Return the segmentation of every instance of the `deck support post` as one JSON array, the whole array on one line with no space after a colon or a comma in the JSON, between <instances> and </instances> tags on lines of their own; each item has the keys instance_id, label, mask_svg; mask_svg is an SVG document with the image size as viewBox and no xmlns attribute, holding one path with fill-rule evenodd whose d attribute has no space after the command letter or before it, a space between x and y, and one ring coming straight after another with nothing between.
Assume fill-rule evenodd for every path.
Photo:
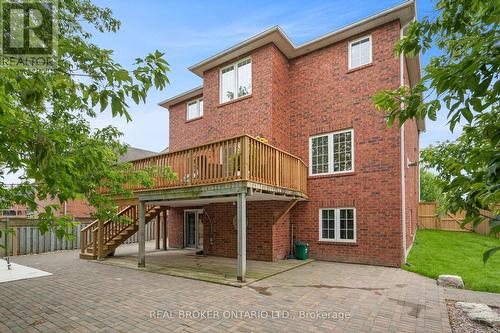
<instances>
[{"instance_id":1,"label":"deck support post","mask_svg":"<svg viewBox=\"0 0 500 333\"><path fill-rule=\"evenodd\" d=\"M145 267L145 202L143 201L139 201L138 208L139 225L138 232L138 246L139 250L138 257L138 267Z\"/></svg>"},{"instance_id":2,"label":"deck support post","mask_svg":"<svg viewBox=\"0 0 500 333\"><path fill-rule=\"evenodd\" d=\"M162 247L165 252L168 248L168 228L167 215L167 211L166 209L162 211L163 219L163 228Z\"/></svg>"},{"instance_id":3,"label":"deck support post","mask_svg":"<svg viewBox=\"0 0 500 333\"><path fill-rule=\"evenodd\" d=\"M155 249L159 250L160 248L160 239L161 235L160 232L161 214L160 212L157 216L157 218L155 226Z\"/></svg>"},{"instance_id":4,"label":"deck support post","mask_svg":"<svg viewBox=\"0 0 500 333\"><path fill-rule=\"evenodd\" d=\"M98 222L97 239L95 242L94 240L94 247L97 241L97 259L100 260L104 259L104 235L103 226L104 224L102 219L100 218Z\"/></svg>"},{"instance_id":5,"label":"deck support post","mask_svg":"<svg viewBox=\"0 0 500 333\"><path fill-rule=\"evenodd\" d=\"M243 282L245 281L246 269L246 193L239 193L237 196L237 266L237 277L238 281Z\"/></svg>"}]
</instances>

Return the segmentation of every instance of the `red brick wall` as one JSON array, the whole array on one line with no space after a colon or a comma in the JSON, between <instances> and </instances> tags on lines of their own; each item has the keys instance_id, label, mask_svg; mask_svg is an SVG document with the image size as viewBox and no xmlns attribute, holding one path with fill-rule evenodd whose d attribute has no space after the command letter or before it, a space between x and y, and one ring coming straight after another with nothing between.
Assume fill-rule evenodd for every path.
<instances>
[{"instance_id":1,"label":"red brick wall","mask_svg":"<svg viewBox=\"0 0 500 333\"><path fill-rule=\"evenodd\" d=\"M309 242L311 255L320 259L398 266L402 263L401 150L400 129L394 128L388 129L382 114L375 110L371 97L380 89L394 89L400 85L400 62L393 54L393 46L399 38L399 22L395 21L354 37L353 39L372 33L373 65L348 72L348 39L288 61L274 45L266 45L252 53L253 96L219 106L219 67L204 73L204 93L205 107L203 119L185 122L185 102L170 109L170 143L172 151L245 133L266 137L273 144L298 156L308 163L308 140L310 136L350 128L354 129L355 169L353 173L332 176L308 177L309 201L298 204L280 225L270 226L272 202L257 209L257 203L249 203L248 258L275 260L285 257L289 250L289 221L295 225L295 239ZM357 240L355 244L319 242L319 208L356 207L357 225ZM224 205L210 205L206 210L214 216L214 246L208 253L234 257L236 253L236 231L232 225L235 207ZM418 145L415 125L408 125L405 136L405 150L412 154L418 154ZM415 204L415 176L407 173L407 213ZM209 236L205 234L205 246L209 241ZM412 215L415 222L416 209Z\"/></svg>"},{"instance_id":2,"label":"red brick wall","mask_svg":"<svg viewBox=\"0 0 500 333\"><path fill-rule=\"evenodd\" d=\"M67 200L66 207L66 214L74 217L75 218L90 218L95 211L95 209L89 205L89 203L85 199ZM43 211L46 206L51 205L59 205L59 210L54 214L57 216L64 216L64 204L58 201L60 200L48 198L44 200L37 200L38 208L39 213Z\"/></svg>"},{"instance_id":3,"label":"red brick wall","mask_svg":"<svg viewBox=\"0 0 500 333\"><path fill-rule=\"evenodd\" d=\"M282 54L280 50L273 45L272 50L272 93L272 133L269 139L272 144L284 150L289 150L290 142L290 121L288 105L289 62L287 58Z\"/></svg>"},{"instance_id":4,"label":"red brick wall","mask_svg":"<svg viewBox=\"0 0 500 333\"><path fill-rule=\"evenodd\" d=\"M280 222L275 223L272 228L273 232L273 261L285 259L290 252L290 213L287 213Z\"/></svg>"},{"instance_id":5,"label":"red brick wall","mask_svg":"<svg viewBox=\"0 0 500 333\"><path fill-rule=\"evenodd\" d=\"M247 259L255 260L274 261L282 259L288 254L288 248L287 244L289 241L288 224L287 220L273 226L273 216L277 215L287 203L270 201L260 201L258 202L247 202ZM231 203L225 203L221 204L213 204L205 207L207 213L210 217L212 224L212 233L206 219L205 218L204 233L204 238L206 241L204 245L204 250L207 254L228 257L236 257L237 253L237 230L233 224L233 220L236 215L236 206ZM211 238L213 241L212 246L209 246Z\"/></svg>"},{"instance_id":6,"label":"red brick wall","mask_svg":"<svg viewBox=\"0 0 500 333\"><path fill-rule=\"evenodd\" d=\"M273 225L273 218L284 209L287 203L272 201L260 201L258 202L247 202L247 259L253 260L274 261L284 259L289 252L289 217L287 216L279 223ZM237 231L233 222L236 215L236 205L232 203L220 203L203 206L206 212L203 216L203 237L204 241L203 248L204 254L235 258L237 254ZM183 248L183 219L185 209L194 209L203 207L179 207L170 209L168 217L169 233L169 246Z\"/></svg>"},{"instance_id":7,"label":"red brick wall","mask_svg":"<svg viewBox=\"0 0 500 333\"><path fill-rule=\"evenodd\" d=\"M350 174L321 177L309 177L308 186L310 201L300 204L292 213L292 219L296 225L296 239L306 241L310 244L310 253L320 259L398 266L402 261L402 234L400 164L400 137L398 128L388 129L382 114L376 112L370 97L380 89L393 89L400 85L399 59L393 56L393 45L399 38L399 24L394 22L372 30L373 66L348 72L348 41L343 41L290 62L289 109L291 120L291 152L301 157L306 163L309 159L308 138L313 135L350 128L354 128L354 143L355 171ZM355 207L357 219L357 240L355 244L319 242L319 208Z\"/></svg>"},{"instance_id":8,"label":"red brick wall","mask_svg":"<svg viewBox=\"0 0 500 333\"><path fill-rule=\"evenodd\" d=\"M11 207L0 209L0 217L3 216L10 216L8 217L15 216L26 217L28 213L28 209L26 205L13 204Z\"/></svg>"},{"instance_id":9,"label":"red brick wall","mask_svg":"<svg viewBox=\"0 0 500 333\"><path fill-rule=\"evenodd\" d=\"M176 208L178 207L169 209L167 217L168 237L168 243L169 247L178 248L182 248L184 241L184 212L183 208Z\"/></svg>"},{"instance_id":10,"label":"red brick wall","mask_svg":"<svg viewBox=\"0 0 500 333\"><path fill-rule=\"evenodd\" d=\"M204 250L207 254L228 257L236 257L237 253L237 231L233 221L236 214L236 206L231 203L213 204L205 207L212 223L212 233L210 233L210 225L204 224L204 239L213 240L212 246L209 246L210 242L204 245ZM271 229L272 223L268 218L272 218L271 214L263 207L255 203L247 203L247 259L272 261L272 234Z\"/></svg>"},{"instance_id":11,"label":"red brick wall","mask_svg":"<svg viewBox=\"0 0 500 333\"><path fill-rule=\"evenodd\" d=\"M244 134L272 138L272 119L271 115L272 101L272 77L273 71L270 65L275 54L275 46L267 45L256 50L251 54L252 60L252 94L247 97L219 105L219 78L220 68L230 63L212 69L204 73L204 117L193 121L186 122L186 102L171 107L169 116L170 122L169 142L170 150L173 151Z\"/></svg>"}]
</instances>

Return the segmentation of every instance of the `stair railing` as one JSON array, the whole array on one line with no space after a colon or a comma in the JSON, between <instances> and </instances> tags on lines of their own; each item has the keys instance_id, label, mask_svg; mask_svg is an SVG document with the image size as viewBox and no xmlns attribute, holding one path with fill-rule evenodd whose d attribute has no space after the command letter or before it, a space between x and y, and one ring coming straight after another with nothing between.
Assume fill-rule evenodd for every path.
<instances>
[{"instance_id":1,"label":"stair railing","mask_svg":"<svg viewBox=\"0 0 500 333\"><path fill-rule=\"evenodd\" d=\"M112 220L108 220L103 223L103 243L104 245L114 238L132 224L138 224L138 211L137 206L133 205L134 206L128 206L116 214L124 219ZM81 230L81 253L86 253L88 248L92 247L92 254L97 257L98 253L98 247L99 243L98 238L99 221L95 220ZM146 215L157 208L157 206L146 206ZM149 219L145 222L149 222Z\"/></svg>"},{"instance_id":2,"label":"stair railing","mask_svg":"<svg viewBox=\"0 0 500 333\"><path fill-rule=\"evenodd\" d=\"M97 256L97 246L93 246L99 242L97 242L98 236L97 238L98 226L99 220L96 220L81 229L80 234L80 249L81 253L86 253L88 248L93 247L93 254ZM124 213L129 211L132 209L136 210L135 206L128 206L117 213L119 216ZM104 224L111 222L109 220L104 222Z\"/></svg>"}]
</instances>

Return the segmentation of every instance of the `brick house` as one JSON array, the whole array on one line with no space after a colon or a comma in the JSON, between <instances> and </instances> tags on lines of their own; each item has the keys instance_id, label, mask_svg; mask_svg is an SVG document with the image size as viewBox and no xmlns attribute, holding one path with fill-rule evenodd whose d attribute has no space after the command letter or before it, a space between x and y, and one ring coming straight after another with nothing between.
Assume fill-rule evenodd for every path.
<instances>
[{"instance_id":1,"label":"brick house","mask_svg":"<svg viewBox=\"0 0 500 333\"><path fill-rule=\"evenodd\" d=\"M135 161L137 168L148 166L171 166L178 176L174 182L157 179L153 188L135 188L135 199L123 199L138 217L134 232L155 216L164 214L170 247L199 247L205 254L238 258L238 278L244 279L246 258L269 261L282 260L289 255L294 240L309 243L310 255L316 259L391 266L401 266L413 241L416 227L415 218L419 195L418 163L419 149L419 133L425 128L422 121L407 122L403 127L387 128L383 114L375 110L371 97L379 90L396 88L404 84L414 86L420 79L419 58L395 57L393 49L409 22L415 18L415 2L409 1L298 46L293 44L280 27L273 27L190 67L190 71L203 78L203 85L159 103L169 111L169 153L152 158ZM143 244L140 248L139 264L144 265Z\"/></svg>"}]
</instances>

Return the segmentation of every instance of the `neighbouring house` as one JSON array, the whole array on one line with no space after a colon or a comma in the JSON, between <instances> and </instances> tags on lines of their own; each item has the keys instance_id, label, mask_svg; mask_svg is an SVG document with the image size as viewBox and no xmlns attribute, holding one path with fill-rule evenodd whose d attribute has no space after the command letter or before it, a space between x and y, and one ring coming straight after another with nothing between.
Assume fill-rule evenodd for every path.
<instances>
[{"instance_id":1,"label":"neighbouring house","mask_svg":"<svg viewBox=\"0 0 500 333\"><path fill-rule=\"evenodd\" d=\"M169 152L134 161L135 168L171 166L177 176L174 181L157 177L152 188L136 187L134 199L115 198L127 206L122 213L135 218L129 226L114 233L105 233L98 248L89 235L81 234L86 241L81 258L92 258L109 253L126 238L140 230L139 265L145 265L144 242L141 234L145 224L163 213L170 247L189 247L202 249L205 254L238 258L238 278L244 281L246 259L273 261L286 259L294 241L306 241L313 259L392 266L402 265L414 238L419 194L418 177L419 133L424 130L424 121L409 121L402 127L387 128L384 115L376 111L371 98L378 90L398 88L402 85L413 86L419 82L421 73L419 57L394 57L394 46L406 32L407 24L415 19L415 2L409 1L298 46L294 45L280 27L273 27L190 67L190 71L202 78L203 85L159 103L169 111Z\"/></svg>"},{"instance_id":2,"label":"neighbouring house","mask_svg":"<svg viewBox=\"0 0 500 333\"><path fill-rule=\"evenodd\" d=\"M57 204L59 207L54 215L59 217L60 216L69 215L79 221L84 221L89 218L93 210L89 205L87 201L83 199L68 200L62 204L56 199L48 199L41 200L37 199L38 210L33 212L30 208L23 204L17 204L5 209L0 209L0 220L11 219L11 220L28 219L37 219L40 212L42 212L47 205L52 205Z\"/></svg>"},{"instance_id":3,"label":"neighbouring house","mask_svg":"<svg viewBox=\"0 0 500 333\"><path fill-rule=\"evenodd\" d=\"M24 205L15 204L8 208L4 209L0 209L0 218L3 217L21 217L25 218L33 215L31 211Z\"/></svg>"},{"instance_id":4,"label":"neighbouring house","mask_svg":"<svg viewBox=\"0 0 500 333\"><path fill-rule=\"evenodd\" d=\"M44 208L48 205L58 205L59 207L55 213L58 217L66 215L70 215L78 221L84 221L90 219L94 210L84 198L79 199L69 200L61 204L57 198L48 198L41 200L37 198L38 211L33 212L25 205L14 205L6 209L0 209L0 218L27 218L36 219L39 213L44 211ZM128 146L126 153L119 157L119 163L127 162L143 158L155 156L167 152L168 148L165 149L159 153L134 147ZM15 186L15 184L10 184L6 186Z\"/></svg>"},{"instance_id":5,"label":"neighbouring house","mask_svg":"<svg viewBox=\"0 0 500 333\"><path fill-rule=\"evenodd\" d=\"M157 155L158 153L151 151L138 148L129 146L126 151L123 155L119 157L119 162L123 163L124 162L128 162Z\"/></svg>"}]
</instances>

